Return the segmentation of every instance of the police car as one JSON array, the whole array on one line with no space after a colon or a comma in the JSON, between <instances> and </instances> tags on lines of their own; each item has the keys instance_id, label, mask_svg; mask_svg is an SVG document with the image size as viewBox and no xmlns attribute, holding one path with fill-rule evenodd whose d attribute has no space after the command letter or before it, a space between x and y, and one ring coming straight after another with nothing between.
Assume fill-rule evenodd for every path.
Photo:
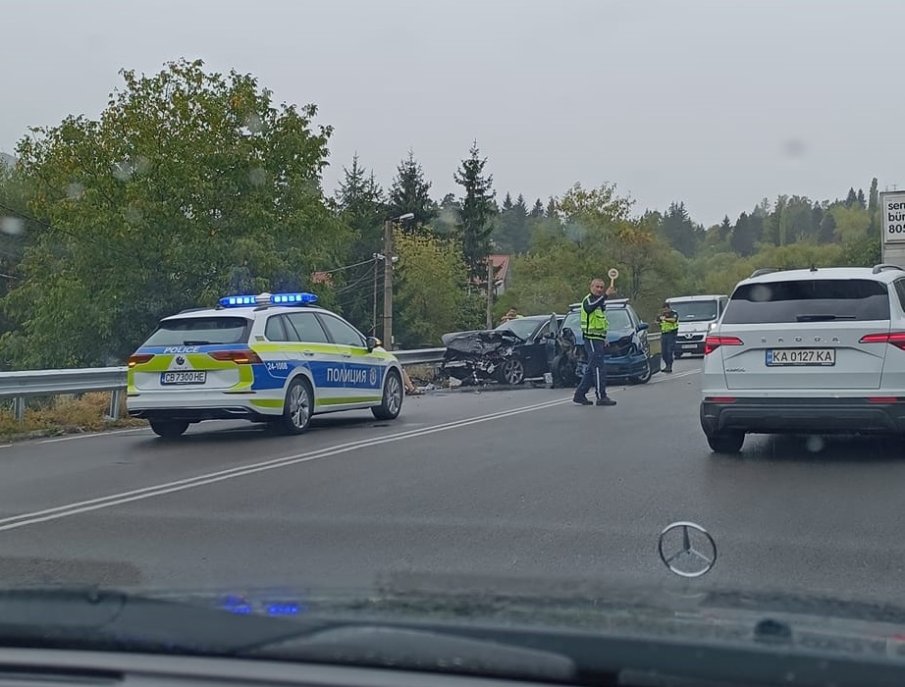
<instances>
[{"instance_id":1,"label":"police car","mask_svg":"<svg viewBox=\"0 0 905 687\"><path fill-rule=\"evenodd\" d=\"M367 408L380 420L396 419L403 401L402 370L397 359L336 314L315 306L318 297L310 292L225 296L216 308L188 310L163 319L147 340L128 360L128 411L131 417L147 419L153 431L163 438L175 438L183 434L191 423L214 419L238 419L275 423L291 435L306 431L313 414Z\"/></svg>"}]
</instances>

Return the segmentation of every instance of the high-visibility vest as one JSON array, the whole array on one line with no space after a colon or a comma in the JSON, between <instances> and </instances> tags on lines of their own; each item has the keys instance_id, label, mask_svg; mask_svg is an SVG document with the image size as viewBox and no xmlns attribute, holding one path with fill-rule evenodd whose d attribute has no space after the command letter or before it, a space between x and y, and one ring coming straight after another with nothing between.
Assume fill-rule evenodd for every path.
<instances>
[{"instance_id":1,"label":"high-visibility vest","mask_svg":"<svg viewBox=\"0 0 905 687\"><path fill-rule=\"evenodd\" d=\"M679 327L678 320L678 315L674 311L670 311L670 315L676 315L676 321L674 322L668 321L664 319L661 320L660 325L661 333L668 333L672 332L677 331Z\"/></svg>"},{"instance_id":2,"label":"high-visibility vest","mask_svg":"<svg viewBox=\"0 0 905 687\"><path fill-rule=\"evenodd\" d=\"M587 313L584 305L592 300L592 295L589 294L583 299L580 311L580 322L582 333L586 339L594 339L605 340L608 328L608 321L604 309L600 308L595 309L591 314Z\"/></svg>"}]
</instances>

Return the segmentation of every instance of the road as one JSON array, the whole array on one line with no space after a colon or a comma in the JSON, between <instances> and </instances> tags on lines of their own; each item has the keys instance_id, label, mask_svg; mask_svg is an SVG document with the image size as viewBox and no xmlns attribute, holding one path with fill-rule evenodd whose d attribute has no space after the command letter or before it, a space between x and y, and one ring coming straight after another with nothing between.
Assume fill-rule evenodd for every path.
<instances>
[{"instance_id":1,"label":"road","mask_svg":"<svg viewBox=\"0 0 905 687\"><path fill-rule=\"evenodd\" d=\"M713 532L720 550L716 568L690 587L776 588L905 601L904 464L900 449L874 440L749 437L741 457L717 457L709 451L697 422L700 359L681 359L673 376L657 375L649 385L612 388L616 408L575 407L567 390L535 389L441 392L408 399L398 422L375 422L368 412L318 418L308 435L287 438L248 424L203 424L192 427L181 442L162 442L145 429L93 436L42 440L0 447L0 579L4 584L83 583L163 589L236 589L258 586L366 587L386 580L447 579L504 585L511 578L642 583L684 590L686 584L666 571L656 554L657 534L674 520L695 520Z\"/></svg>"}]
</instances>

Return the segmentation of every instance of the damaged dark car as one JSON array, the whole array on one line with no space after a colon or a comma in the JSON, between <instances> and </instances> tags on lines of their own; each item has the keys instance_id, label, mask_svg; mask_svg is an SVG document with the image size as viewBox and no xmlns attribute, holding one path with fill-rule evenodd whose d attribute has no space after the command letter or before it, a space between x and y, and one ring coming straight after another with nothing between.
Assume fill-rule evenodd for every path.
<instances>
[{"instance_id":1,"label":"damaged dark car","mask_svg":"<svg viewBox=\"0 0 905 687\"><path fill-rule=\"evenodd\" d=\"M492 382L518 386L526 381L543 379L549 371L549 351L563 317L554 314L522 317L506 322L491 330L484 330L448 333L441 338L446 349L440 373L459 380L465 385Z\"/></svg>"},{"instance_id":2,"label":"damaged dark car","mask_svg":"<svg viewBox=\"0 0 905 687\"><path fill-rule=\"evenodd\" d=\"M658 372L660 367L659 338L655 350L648 336L649 325L642 321L627 299L615 299L607 301L606 310L609 326L604 362L608 379L642 384L649 381L653 373ZM580 323L579 304L575 304L563 321L556 337L553 358L549 361L554 387L575 387L583 374L586 366L586 357Z\"/></svg>"}]
</instances>

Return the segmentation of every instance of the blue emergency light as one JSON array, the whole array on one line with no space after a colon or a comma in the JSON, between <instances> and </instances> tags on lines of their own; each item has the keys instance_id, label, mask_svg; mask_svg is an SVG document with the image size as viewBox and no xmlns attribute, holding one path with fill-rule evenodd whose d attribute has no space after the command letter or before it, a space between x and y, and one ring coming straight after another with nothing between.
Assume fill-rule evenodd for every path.
<instances>
[{"instance_id":1,"label":"blue emergency light","mask_svg":"<svg viewBox=\"0 0 905 687\"><path fill-rule=\"evenodd\" d=\"M256 297L253 295L237 295L235 296L230 296L224 297L219 300L219 304L223 307L244 307L256 305Z\"/></svg>"},{"instance_id":2,"label":"blue emergency light","mask_svg":"<svg viewBox=\"0 0 905 687\"><path fill-rule=\"evenodd\" d=\"M302 292L300 293L290 293L272 294L270 298L270 302L275 305L304 305L316 303L318 299L316 295L317 294Z\"/></svg>"},{"instance_id":3,"label":"blue emergency light","mask_svg":"<svg viewBox=\"0 0 905 687\"><path fill-rule=\"evenodd\" d=\"M316 303L318 299L316 295L312 293L302 292L298 293L261 294L257 295L236 295L223 297L218 301L220 306L225 308L244 307L259 305L281 305L285 306L302 305L307 305Z\"/></svg>"}]
</instances>

